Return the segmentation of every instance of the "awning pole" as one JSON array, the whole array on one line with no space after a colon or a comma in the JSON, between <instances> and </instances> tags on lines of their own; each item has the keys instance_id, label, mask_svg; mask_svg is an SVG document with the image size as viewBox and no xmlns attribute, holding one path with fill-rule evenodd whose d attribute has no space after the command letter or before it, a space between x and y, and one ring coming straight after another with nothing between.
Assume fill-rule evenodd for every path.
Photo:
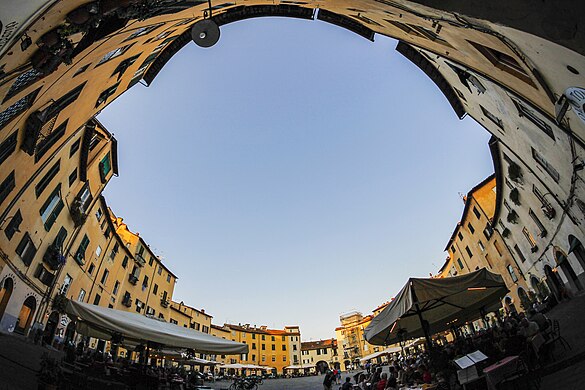
<instances>
[{"instance_id":1,"label":"awning pole","mask_svg":"<svg viewBox=\"0 0 585 390\"><path fill-rule=\"evenodd\" d=\"M425 322L428 323L423 319L419 304L418 305L418 300L413 284L412 286L412 291L413 299L415 303L416 312L423 330L428 350L429 356L431 355L432 345L431 339L429 334L429 330L427 326L426 327Z\"/></svg>"}]
</instances>

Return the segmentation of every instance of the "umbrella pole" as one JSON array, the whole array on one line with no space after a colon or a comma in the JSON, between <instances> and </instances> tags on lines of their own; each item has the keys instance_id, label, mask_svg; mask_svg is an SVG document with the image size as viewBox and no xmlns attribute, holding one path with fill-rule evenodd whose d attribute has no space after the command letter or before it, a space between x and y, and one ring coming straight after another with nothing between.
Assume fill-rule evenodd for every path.
<instances>
[{"instance_id":1,"label":"umbrella pole","mask_svg":"<svg viewBox=\"0 0 585 390\"><path fill-rule=\"evenodd\" d=\"M412 297L415 303L415 309L423 330L427 345L429 356L431 355L431 351L432 347L431 338L430 338L428 326L425 325L429 323L427 322L423 319L422 312L418 303L418 299L416 295L416 292L413 285L412 288Z\"/></svg>"}]
</instances>

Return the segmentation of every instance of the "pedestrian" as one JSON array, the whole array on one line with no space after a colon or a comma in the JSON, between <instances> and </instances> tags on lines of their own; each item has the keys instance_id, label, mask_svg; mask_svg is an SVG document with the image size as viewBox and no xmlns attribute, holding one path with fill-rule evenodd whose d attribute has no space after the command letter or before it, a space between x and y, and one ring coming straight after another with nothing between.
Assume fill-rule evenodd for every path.
<instances>
[{"instance_id":1,"label":"pedestrian","mask_svg":"<svg viewBox=\"0 0 585 390\"><path fill-rule=\"evenodd\" d=\"M323 389L326 390L330 390L332 389L333 379L334 381L333 372L330 370L328 370L325 376L323 383Z\"/></svg>"}]
</instances>

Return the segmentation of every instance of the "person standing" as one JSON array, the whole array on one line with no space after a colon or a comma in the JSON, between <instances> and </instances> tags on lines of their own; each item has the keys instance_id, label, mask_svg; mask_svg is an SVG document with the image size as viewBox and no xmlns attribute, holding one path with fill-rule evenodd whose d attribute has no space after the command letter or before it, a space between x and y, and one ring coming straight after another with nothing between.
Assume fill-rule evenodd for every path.
<instances>
[{"instance_id":1,"label":"person standing","mask_svg":"<svg viewBox=\"0 0 585 390\"><path fill-rule=\"evenodd\" d=\"M328 370L324 378L323 385L324 390L331 390L334 378L333 373L331 370Z\"/></svg>"}]
</instances>

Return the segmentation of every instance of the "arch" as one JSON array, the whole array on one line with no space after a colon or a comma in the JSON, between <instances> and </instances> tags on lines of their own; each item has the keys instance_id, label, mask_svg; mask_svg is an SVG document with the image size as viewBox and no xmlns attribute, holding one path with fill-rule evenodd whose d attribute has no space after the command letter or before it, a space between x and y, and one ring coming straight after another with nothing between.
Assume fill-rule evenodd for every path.
<instances>
[{"instance_id":1,"label":"arch","mask_svg":"<svg viewBox=\"0 0 585 390\"><path fill-rule=\"evenodd\" d=\"M64 340L65 344L72 343L73 343L75 337L76 329L76 322L72 320L73 321L70 321L66 328L64 336Z\"/></svg>"},{"instance_id":2,"label":"arch","mask_svg":"<svg viewBox=\"0 0 585 390\"><path fill-rule=\"evenodd\" d=\"M547 291L546 286L543 282L533 275L532 275L530 279L530 283L532 288L536 292L538 299L542 301L549 293L549 291Z\"/></svg>"},{"instance_id":3,"label":"arch","mask_svg":"<svg viewBox=\"0 0 585 390\"><path fill-rule=\"evenodd\" d=\"M569 256L572 252L574 254L585 273L585 249L583 245L579 239L573 235L569 235L568 238L569 248L568 252Z\"/></svg>"},{"instance_id":4,"label":"arch","mask_svg":"<svg viewBox=\"0 0 585 390\"><path fill-rule=\"evenodd\" d=\"M560 281L558 275L552 269L548 264L544 266L544 270L546 277L546 282L549 289L556 297L559 301L561 296L561 291L562 281Z\"/></svg>"},{"instance_id":5,"label":"arch","mask_svg":"<svg viewBox=\"0 0 585 390\"><path fill-rule=\"evenodd\" d=\"M555 260L565 276L568 280L569 286L575 291L579 291L583 290L583 287L568 259L566 254L562 250L555 246L554 256Z\"/></svg>"},{"instance_id":6,"label":"arch","mask_svg":"<svg viewBox=\"0 0 585 390\"><path fill-rule=\"evenodd\" d=\"M54 340L57 328L59 324L60 316L57 311L53 311L49 317L43 333L43 343L51 346Z\"/></svg>"},{"instance_id":7,"label":"arch","mask_svg":"<svg viewBox=\"0 0 585 390\"><path fill-rule=\"evenodd\" d=\"M37 303L35 297L29 296L24 301L17 319L16 325L14 331L17 333L25 335L28 331L32 322L36 308Z\"/></svg>"},{"instance_id":8,"label":"arch","mask_svg":"<svg viewBox=\"0 0 585 390\"><path fill-rule=\"evenodd\" d=\"M327 370L329 367L328 363L322 360L321 360L316 363L316 368L315 366L316 371L320 374L324 374Z\"/></svg>"},{"instance_id":9,"label":"arch","mask_svg":"<svg viewBox=\"0 0 585 390\"><path fill-rule=\"evenodd\" d=\"M530 299L526 291L522 287L518 287L517 291L520 302L520 304L523 310L526 311L531 308L531 304Z\"/></svg>"},{"instance_id":10,"label":"arch","mask_svg":"<svg viewBox=\"0 0 585 390\"><path fill-rule=\"evenodd\" d=\"M3 316L6 308L11 297L13 291L14 283L11 277L7 277L4 281L0 290L0 323Z\"/></svg>"}]
</instances>

